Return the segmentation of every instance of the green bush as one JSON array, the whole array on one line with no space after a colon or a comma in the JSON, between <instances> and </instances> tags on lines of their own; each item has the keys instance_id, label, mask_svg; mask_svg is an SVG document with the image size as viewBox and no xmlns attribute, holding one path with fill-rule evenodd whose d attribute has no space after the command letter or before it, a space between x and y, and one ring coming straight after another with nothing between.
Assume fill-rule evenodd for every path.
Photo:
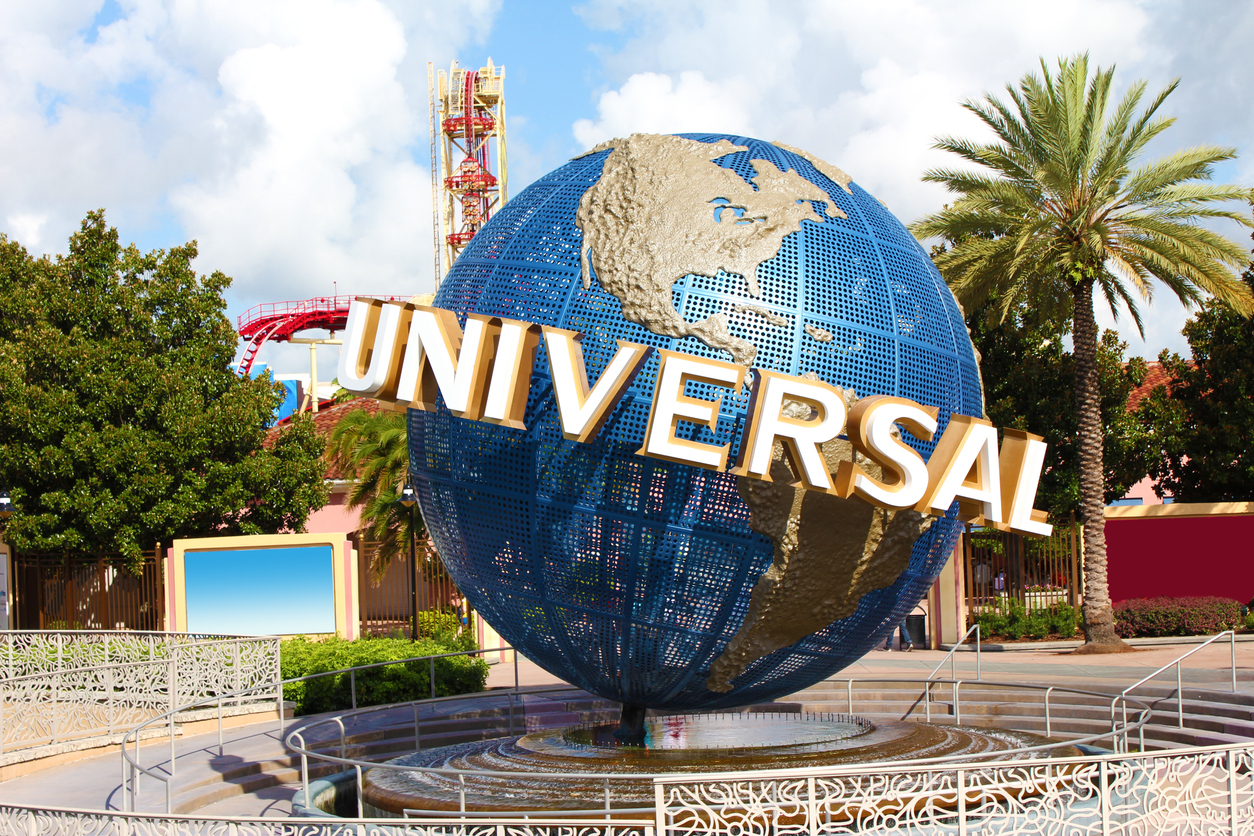
<instances>
[{"instance_id":1,"label":"green bush","mask_svg":"<svg viewBox=\"0 0 1254 836\"><path fill-rule=\"evenodd\" d=\"M1114 607L1116 632L1121 638L1206 635L1233 629L1241 623L1241 604L1236 600L1213 596L1195 596L1131 599L1121 602Z\"/></svg>"},{"instance_id":2,"label":"green bush","mask_svg":"<svg viewBox=\"0 0 1254 836\"><path fill-rule=\"evenodd\" d=\"M301 635L281 643L281 675L285 679L388 661L474 649L473 639L464 634L444 642L427 636L415 642L393 638L369 638L350 641L335 639L312 641ZM378 705L430 697L430 661L388 665L356 673L356 706ZM296 714L312 714L349 709L352 705L352 678L347 672L283 686L285 699L296 703ZM484 691L489 666L483 659L469 656L435 659L435 692L438 697Z\"/></svg>"},{"instance_id":3,"label":"green bush","mask_svg":"<svg viewBox=\"0 0 1254 836\"><path fill-rule=\"evenodd\" d=\"M1077 612L1072 606L1062 603L1028 610L1018 599L1002 599L973 614L971 622L980 624L982 641L995 636L1015 640L1025 637L1042 639L1052 636L1071 639L1077 632Z\"/></svg>"},{"instance_id":4,"label":"green bush","mask_svg":"<svg viewBox=\"0 0 1254 836\"><path fill-rule=\"evenodd\" d=\"M1244 618L1244 625L1247 630L1254 630L1254 610L1246 614Z\"/></svg>"},{"instance_id":5,"label":"green bush","mask_svg":"<svg viewBox=\"0 0 1254 836\"><path fill-rule=\"evenodd\" d=\"M463 633L461 619L459 613L436 610L423 610L418 613L418 622L420 636L433 639L451 646L458 644L455 649L476 649L473 644L473 638L468 631ZM459 644L464 644L467 639L471 640L473 645L464 647Z\"/></svg>"}]
</instances>

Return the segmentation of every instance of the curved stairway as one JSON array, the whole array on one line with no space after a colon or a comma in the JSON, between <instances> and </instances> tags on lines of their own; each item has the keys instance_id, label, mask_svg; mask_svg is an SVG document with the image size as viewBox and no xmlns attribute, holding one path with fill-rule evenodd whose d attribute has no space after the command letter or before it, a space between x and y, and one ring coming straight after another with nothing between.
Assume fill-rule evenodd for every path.
<instances>
[{"instance_id":1,"label":"curved stairway","mask_svg":"<svg viewBox=\"0 0 1254 836\"><path fill-rule=\"evenodd\" d=\"M1154 709L1143 732L1146 750L1235 743L1254 739L1254 695L1184 688L1184 729L1177 726L1177 704L1174 686L1145 685L1135 694ZM177 788L176 812L228 813L233 797L283 785L292 793L300 784L299 757L278 753L264 762L242 763L221 773L221 780ZM965 682L960 689L959 709L963 726L1046 733L1044 691L995 688L976 682ZM528 697L525 718L527 732L579 723L603 723L617 720L617 704L574 690L561 697ZM421 745L425 748L503 737L510 734L508 708L496 707L461 711L421 724ZM871 720L925 719L919 681L854 682L853 713ZM1110 731L1111 696L1082 695L1056 690L1050 695L1050 734L1067 740ZM383 761L414 750L412 711L407 708L382 717L386 721L373 729L347 727L344 751L348 758ZM847 713L849 693L843 680L828 680L774 703L748 707L747 711ZM932 722L945 724L956 721L951 685L933 685ZM308 741L315 751L338 756L342 751L338 735ZM343 771L337 763L310 761L311 780ZM515 733L522 733L523 716L518 715ZM1140 748L1136 734L1129 741L1130 748Z\"/></svg>"}]
</instances>

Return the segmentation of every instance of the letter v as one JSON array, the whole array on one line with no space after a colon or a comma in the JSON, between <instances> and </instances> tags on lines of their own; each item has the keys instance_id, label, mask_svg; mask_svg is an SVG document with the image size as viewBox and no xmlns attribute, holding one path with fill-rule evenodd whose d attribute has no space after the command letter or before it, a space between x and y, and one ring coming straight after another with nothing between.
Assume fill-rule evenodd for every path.
<instances>
[{"instance_id":1,"label":"letter v","mask_svg":"<svg viewBox=\"0 0 1254 836\"><path fill-rule=\"evenodd\" d=\"M545 326L542 331L549 358L550 371L564 437L569 440L587 442L595 436L654 349L648 346L622 341L617 342L619 348L593 388L589 388L580 334L573 331Z\"/></svg>"}]
</instances>

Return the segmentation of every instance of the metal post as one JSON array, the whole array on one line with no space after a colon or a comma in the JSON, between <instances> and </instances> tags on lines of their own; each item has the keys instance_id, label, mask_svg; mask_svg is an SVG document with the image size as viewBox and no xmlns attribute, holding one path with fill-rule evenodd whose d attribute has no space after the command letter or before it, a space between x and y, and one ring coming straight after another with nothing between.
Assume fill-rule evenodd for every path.
<instances>
[{"instance_id":1,"label":"metal post","mask_svg":"<svg viewBox=\"0 0 1254 836\"><path fill-rule=\"evenodd\" d=\"M59 718L57 711L60 702L61 672L58 665L58 669L54 676L54 687L51 705L52 727L50 743L55 743L57 740L57 733L60 725Z\"/></svg>"},{"instance_id":2,"label":"metal post","mask_svg":"<svg viewBox=\"0 0 1254 836\"><path fill-rule=\"evenodd\" d=\"M434 656L429 659L429 675L430 695L431 699L434 699L436 695L435 682L435 669Z\"/></svg>"},{"instance_id":3,"label":"metal post","mask_svg":"<svg viewBox=\"0 0 1254 836\"><path fill-rule=\"evenodd\" d=\"M1045 699L1046 738L1051 736L1051 727L1050 697L1055 686L1051 686L1046 690Z\"/></svg>"},{"instance_id":4,"label":"metal post","mask_svg":"<svg viewBox=\"0 0 1254 836\"><path fill-rule=\"evenodd\" d=\"M1177 677L1177 704L1178 728L1183 729L1183 702L1182 679L1181 667L1178 661L1176 665ZM1125 725L1126 723L1126 705L1125 707Z\"/></svg>"},{"instance_id":5,"label":"metal post","mask_svg":"<svg viewBox=\"0 0 1254 836\"><path fill-rule=\"evenodd\" d=\"M956 784L958 811L958 824L960 836L966 836L967 832L967 819L965 783L965 770L958 769L956 775Z\"/></svg>"},{"instance_id":6,"label":"metal post","mask_svg":"<svg viewBox=\"0 0 1254 836\"><path fill-rule=\"evenodd\" d=\"M465 778L465 773L459 773L459 811L464 814L466 811Z\"/></svg>"},{"instance_id":7,"label":"metal post","mask_svg":"<svg viewBox=\"0 0 1254 836\"><path fill-rule=\"evenodd\" d=\"M273 651L274 664L275 696L279 717L279 735L281 740L285 731L285 710L281 668L280 643L277 638L269 641Z\"/></svg>"},{"instance_id":8,"label":"metal post","mask_svg":"<svg viewBox=\"0 0 1254 836\"><path fill-rule=\"evenodd\" d=\"M127 810L128 799L127 794L128 789L127 784L127 760L125 756L125 744L123 743L120 762L121 770L120 792L121 796L121 801L124 810Z\"/></svg>"},{"instance_id":9,"label":"metal post","mask_svg":"<svg viewBox=\"0 0 1254 836\"><path fill-rule=\"evenodd\" d=\"M1226 754L1226 761L1228 777L1229 812L1229 824L1230 832L1235 836L1237 832L1237 802L1236 773L1234 761L1235 754L1234 750L1229 749Z\"/></svg>"},{"instance_id":10,"label":"metal post","mask_svg":"<svg viewBox=\"0 0 1254 836\"><path fill-rule=\"evenodd\" d=\"M960 700L960 689L962 682L956 680L953 686L955 719L955 725L961 725Z\"/></svg>"},{"instance_id":11,"label":"metal post","mask_svg":"<svg viewBox=\"0 0 1254 836\"><path fill-rule=\"evenodd\" d=\"M1101 817L1102 836L1109 836L1110 830L1110 800L1108 796L1109 790L1108 767L1107 759L1103 758L1099 761L1100 765L1099 778L1099 805Z\"/></svg>"},{"instance_id":12,"label":"metal post","mask_svg":"<svg viewBox=\"0 0 1254 836\"><path fill-rule=\"evenodd\" d=\"M409 508L409 538L410 566L410 586L412 622L411 641L416 642L418 635L418 626L419 622L418 609L417 580L417 568L415 546L414 517L414 507L412 504Z\"/></svg>"},{"instance_id":13,"label":"metal post","mask_svg":"<svg viewBox=\"0 0 1254 836\"><path fill-rule=\"evenodd\" d=\"M354 765L357 794L356 804L357 808L357 818L364 818L364 809L362 773L361 765Z\"/></svg>"},{"instance_id":14,"label":"metal post","mask_svg":"<svg viewBox=\"0 0 1254 836\"><path fill-rule=\"evenodd\" d=\"M414 731L415 749L416 751L421 749L419 710L418 702L413 702L413 707Z\"/></svg>"},{"instance_id":15,"label":"metal post","mask_svg":"<svg viewBox=\"0 0 1254 836\"><path fill-rule=\"evenodd\" d=\"M976 644L977 680L982 680L981 655L981 639L982 639L980 626L977 622L975 626L976 630Z\"/></svg>"},{"instance_id":16,"label":"metal post","mask_svg":"<svg viewBox=\"0 0 1254 836\"><path fill-rule=\"evenodd\" d=\"M853 694L852 679L847 679L847 711L851 716L853 713Z\"/></svg>"},{"instance_id":17,"label":"metal post","mask_svg":"<svg viewBox=\"0 0 1254 836\"><path fill-rule=\"evenodd\" d=\"M306 806L311 808L314 806L310 796L309 783L308 760L305 743L303 735L300 736L301 763L302 784L304 791L305 802ZM293 736L299 735L297 731Z\"/></svg>"},{"instance_id":18,"label":"metal post","mask_svg":"<svg viewBox=\"0 0 1254 836\"><path fill-rule=\"evenodd\" d=\"M514 735L515 719L515 694L511 692L508 696L509 698L509 733L511 737Z\"/></svg>"},{"instance_id":19,"label":"metal post","mask_svg":"<svg viewBox=\"0 0 1254 836\"><path fill-rule=\"evenodd\" d=\"M810 776L807 780L807 793L808 797L807 812L807 817L809 821L809 836L818 836L819 828L817 819L818 815L816 785L816 780L814 776Z\"/></svg>"},{"instance_id":20,"label":"metal post","mask_svg":"<svg viewBox=\"0 0 1254 836\"><path fill-rule=\"evenodd\" d=\"M219 758L223 757L223 739L222 716L222 706L223 700L220 694L217 701L217 722L218 744Z\"/></svg>"},{"instance_id":21,"label":"metal post","mask_svg":"<svg viewBox=\"0 0 1254 836\"><path fill-rule=\"evenodd\" d=\"M112 665L105 668L106 708L107 723L109 734L114 733L115 710L114 699L115 682L114 678L115 674L115 669Z\"/></svg>"},{"instance_id":22,"label":"metal post","mask_svg":"<svg viewBox=\"0 0 1254 836\"><path fill-rule=\"evenodd\" d=\"M664 792L663 785L654 777L654 791L655 821L654 830L655 836L667 836L666 817L666 810L664 802Z\"/></svg>"},{"instance_id":23,"label":"metal post","mask_svg":"<svg viewBox=\"0 0 1254 836\"><path fill-rule=\"evenodd\" d=\"M355 670L350 670L350 678L351 706L354 711L357 707L355 677Z\"/></svg>"},{"instance_id":24,"label":"metal post","mask_svg":"<svg viewBox=\"0 0 1254 836\"><path fill-rule=\"evenodd\" d=\"M167 663L168 671L168 684L170 700L170 713L168 721L170 745L170 766L169 775L174 776L176 767L175 740L175 716L174 712L177 707L177 670L174 655ZM138 752L138 736L136 736L136 747Z\"/></svg>"},{"instance_id":25,"label":"metal post","mask_svg":"<svg viewBox=\"0 0 1254 836\"><path fill-rule=\"evenodd\" d=\"M610 781L608 777L604 779L604 801L605 819L609 820L610 816L611 804Z\"/></svg>"},{"instance_id":26,"label":"metal post","mask_svg":"<svg viewBox=\"0 0 1254 836\"><path fill-rule=\"evenodd\" d=\"M1232 681L1232 690L1235 694L1237 690L1236 671L1236 660L1235 637L1235 630L1230 632L1231 661Z\"/></svg>"}]
</instances>

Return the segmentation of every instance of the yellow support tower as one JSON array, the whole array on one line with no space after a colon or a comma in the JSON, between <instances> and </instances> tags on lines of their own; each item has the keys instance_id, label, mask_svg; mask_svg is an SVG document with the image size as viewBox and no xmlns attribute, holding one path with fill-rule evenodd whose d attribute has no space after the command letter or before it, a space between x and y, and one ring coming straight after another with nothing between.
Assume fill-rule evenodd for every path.
<instances>
[{"instance_id":1,"label":"yellow support tower","mask_svg":"<svg viewBox=\"0 0 1254 836\"><path fill-rule=\"evenodd\" d=\"M437 288L444 274L478 231L507 200L504 68L495 66L489 57L487 66L477 70L463 69L454 61L448 71L435 71L432 64L428 64L431 155L435 283Z\"/></svg>"}]
</instances>

